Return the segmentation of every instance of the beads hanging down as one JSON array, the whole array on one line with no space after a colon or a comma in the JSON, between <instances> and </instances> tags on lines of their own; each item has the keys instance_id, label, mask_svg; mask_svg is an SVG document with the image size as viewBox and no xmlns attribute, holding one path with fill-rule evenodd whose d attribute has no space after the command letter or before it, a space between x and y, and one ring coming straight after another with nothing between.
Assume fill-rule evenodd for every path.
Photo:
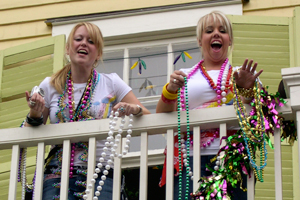
<instances>
[{"instance_id":1,"label":"beads hanging down","mask_svg":"<svg viewBox=\"0 0 300 200\"><path fill-rule=\"evenodd\" d=\"M122 135L125 122L125 116L122 116L121 122L115 138L113 137L116 125L118 120L119 112L115 112L115 114L112 110L110 117L109 115L110 122L109 123L109 130L107 139L106 137L105 147L103 147L103 151L100 158L99 157L99 162L91 180L91 183L88 185L84 196L83 194L83 199L87 199L91 189L92 189L94 184L96 183L96 179L98 178L98 174L103 170L101 178L94 194L93 200L97 200L101 193L102 189L103 186L108 174L112 164L115 157L121 158L128 153L130 142L132 132L132 128L133 116L131 113L129 116L129 121L126 139L126 144L122 153L123 154L118 154L116 151L120 142L122 138ZM107 156L109 157L105 166L103 164L104 161Z\"/></svg>"},{"instance_id":2,"label":"beads hanging down","mask_svg":"<svg viewBox=\"0 0 300 200\"><path fill-rule=\"evenodd\" d=\"M187 81L186 76L185 78L184 76L185 85L178 93L177 112L178 110L178 135L179 165L179 200L181 200L182 194L182 167L183 169L182 163L182 159L183 157L183 161L185 168L186 166L186 185L184 198L187 200L189 195L189 179L193 180L193 174L190 166L189 165L189 161L190 155L189 157L190 149L190 142L191 144L190 137L189 114L188 98ZM185 100L185 105L184 107L186 111L187 123L187 141L184 140L184 136L181 132L180 108L181 106L182 93L181 91L184 90ZM185 144L186 141L186 146Z\"/></svg>"}]
</instances>

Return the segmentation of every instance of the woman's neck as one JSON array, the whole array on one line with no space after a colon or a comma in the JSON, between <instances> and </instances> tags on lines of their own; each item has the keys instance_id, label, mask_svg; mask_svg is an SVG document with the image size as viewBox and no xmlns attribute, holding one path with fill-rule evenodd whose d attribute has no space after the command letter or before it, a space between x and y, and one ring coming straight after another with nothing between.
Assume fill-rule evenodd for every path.
<instances>
[{"instance_id":1,"label":"woman's neck","mask_svg":"<svg viewBox=\"0 0 300 200\"><path fill-rule=\"evenodd\" d=\"M215 61L217 62L210 60L204 59L204 62L202 64L208 72L208 70L220 70L222 66L225 61L226 60L219 61Z\"/></svg>"},{"instance_id":2,"label":"woman's neck","mask_svg":"<svg viewBox=\"0 0 300 200\"><path fill-rule=\"evenodd\" d=\"M76 66L76 67L71 66L71 69L72 79L74 83L86 83L88 80L90 76L92 68L88 68L80 67Z\"/></svg>"}]
</instances>

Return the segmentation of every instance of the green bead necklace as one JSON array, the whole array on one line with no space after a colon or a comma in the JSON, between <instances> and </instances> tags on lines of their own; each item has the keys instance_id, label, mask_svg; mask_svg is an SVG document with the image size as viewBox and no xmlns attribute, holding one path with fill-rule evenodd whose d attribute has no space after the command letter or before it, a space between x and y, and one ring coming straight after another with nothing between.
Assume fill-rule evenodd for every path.
<instances>
[{"instance_id":1,"label":"green bead necklace","mask_svg":"<svg viewBox=\"0 0 300 200\"><path fill-rule=\"evenodd\" d=\"M189 165L189 161L190 143L190 134L189 115L188 97L187 80L185 76L184 78L184 87L183 86L182 91L184 88L185 93L185 103L187 122L187 140L186 145L187 151L187 155L186 160L187 158L186 167L186 183L185 194L184 196L185 200L188 200L189 192L189 178L191 171L191 169ZM179 166L179 196L178 200L181 200L182 194L182 168L183 168L182 163L181 146L182 148L181 139L183 139L181 135L181 128L180 111L181 101L180 103L181 97L180 98L181 93L178 89L177 104L178 126L178 146Z\"/></svg>"}]
</instances>

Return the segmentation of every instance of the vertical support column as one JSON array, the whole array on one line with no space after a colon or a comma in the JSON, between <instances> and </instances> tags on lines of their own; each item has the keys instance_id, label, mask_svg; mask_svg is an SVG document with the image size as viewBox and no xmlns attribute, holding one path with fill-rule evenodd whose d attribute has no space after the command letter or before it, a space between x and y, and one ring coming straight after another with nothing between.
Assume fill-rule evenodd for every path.
<instances>
[{"instance_id":1,"label":"vertical support column","mask_svg":"<svg viewBox=\"0 0 300 200\"><path fill-rule=\"evenodd\" d=\"M38 143L37 155L36 168L36 176L34 188L34 200L40 200L42 199L43 191L43 181L44 169L45 151L45 145L42 141L41 143Z\"/></svg>"},{"instance_id":2,"label":"vertical support column","mask_svg":"<svg viewBox=\"0 0 300 200\"><path fill-rule=\"evenodd\" d=\"M113 183L113 200L120 200L120 196L121 180L121 168L122 158L120 158L116 157L114 160L114 166ZM122 154L122 139L121 139L117 149L116 148L116 153L123 155Z\"/></svg>"},{"instance_id":3,"label":"vertical support column","mask_svg":"<svg viewBox=\"0 0 300 200\"><path fill-rule=\"evenodd\" d=\"M18 175L18 169L19 163L20 149L19 145L13 145L12 148L11 165L10 175L9 186L8 200L15 200L16 198L17 185Z\"/></svg>"},{"instance_id":4,"label":"vertical support column","mask_svg":"<svg viewBox=\"0 0 300 200\"><path fill-rule=\"evenodd\" d=\"M200 128L199 126L193 128L193 191L195 192L199 187L198 179L199 180L201 176L201 156L200 139Z\"/></svg>"},{"instance_id":5,"label":"vertical support column","mask_svg":"<svg viewBox=\"0 0 300 200\"><path fill-rule=\"evenodd\" d=\"M64 140L63 143L63 153L61 178L60 196L60 199L63 200L68 200L68 196L69 178L70 160L71 147L71 143L70 140Z\"/></svg>"},{"instance_id":6,"label":"vertical support column","mask_svg":"<svg viewBox=\"0 0 300 200\"><path fill-rule=\"evenodd\" d=\"M170 80L170 75L173 73L174 69L174 64L173 66L174 59L174 55L173 50L171 42L169 45L168 43L168 63L167 78L167 82L171 81Z\"/></svg>"},{"instance_id":7,"label":"vertical support column","mask_svg":"<svg viewBox=\"0 0 300 200\"><path fill-rule=\"evenodd\" d=\"M147 195L148 179L148 136L147 132L142 132L141 135L141 146L140 165L140 180L139 199L147 199Z\"/></svg>"},{"instance_id":8,"label":"vertical support column","mask_svg":"<svg viewBox=\"0 0 300 200\"><path fill-rule=\"evenodd\" d=\"M251 170L251 177L250 179L248 175L247 178L247 200L254 200L255 198L255 183L254 178L255 180L253 170Z\"/></svg>"},{"instance_id":9,"label":"vertical support column","mask_svg":"<svg viewBox=\"0 0 300 200\"><path fill-rule=\"evenodd\" d=\"M91 179L93 179L93 175L95 170L96 163L95 163L96 145L96 139L95 137L91 137L90 139L89 137L88 152L88 161L87 178L87 186L91 184L92 186L92 188L88 190L90 190L90 194L88 196L88 200L92 200L94 196L94 187L96 185L91 182Z\"/></svg>"},{"instance_id":10,"label":"vertical support column","mask_svg":"<svg viewBox=\"0 0 300 200\"><path fill-rule=\"evenodd\" d=\"M274 152L275 176L275 194L276 200L282 200L283 196L282 195L282 167L281 160L282 162L281 155L281 134L280 129L276 128L275 127L274 136Z\"/></svg>"},{"instance_id":11,"label":"vertical support column","mask_svg":"<svg viewBox=\"0 0 300 200\"><path fill-rule=\"evenodd\" d=\"M125 48L124 51L124 55L123 70L123 80L128 86L129 84L129 72L130 68L129 64L130 64L129 56L129 52L128 48Z\"/></svg>"},{"instance_id":12,"label":"vertical support column","mask_svg":"<svg viewBox=\"0 0 300 200\"><path fill-rule=\"evenodd\" d=\"M173 149L174 143L174 133L172 129L171 130L167 130L167 160L166 179L166 199L169 200L173 199L174 187L174 148Z\"/></svg>"}]
</instances>

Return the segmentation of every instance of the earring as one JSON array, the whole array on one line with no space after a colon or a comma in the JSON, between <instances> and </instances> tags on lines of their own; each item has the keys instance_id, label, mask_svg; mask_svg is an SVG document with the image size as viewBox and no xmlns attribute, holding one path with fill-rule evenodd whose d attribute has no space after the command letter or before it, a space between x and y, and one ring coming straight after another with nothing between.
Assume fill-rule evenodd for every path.
<instances>
[{"instance_id":1,"label":"earring","mask_svg":"<svg viewBox=\"0 0 300 200\"><path fill-rule=\"evenodd\" d=\"M67 53L65 56L65 57L68 63L70 63L70 57Z\"/></svg>"},{"instance_id":2,"label":"earring","mask_svg":"<svg viewBox=\"0 0 300 200\"><path fill-rule=\"evenodd\" d=\"M93 65L94 68L96 68L98 64L98 60L95 60L94 64Z\"/></svg>"}]
</instances>

